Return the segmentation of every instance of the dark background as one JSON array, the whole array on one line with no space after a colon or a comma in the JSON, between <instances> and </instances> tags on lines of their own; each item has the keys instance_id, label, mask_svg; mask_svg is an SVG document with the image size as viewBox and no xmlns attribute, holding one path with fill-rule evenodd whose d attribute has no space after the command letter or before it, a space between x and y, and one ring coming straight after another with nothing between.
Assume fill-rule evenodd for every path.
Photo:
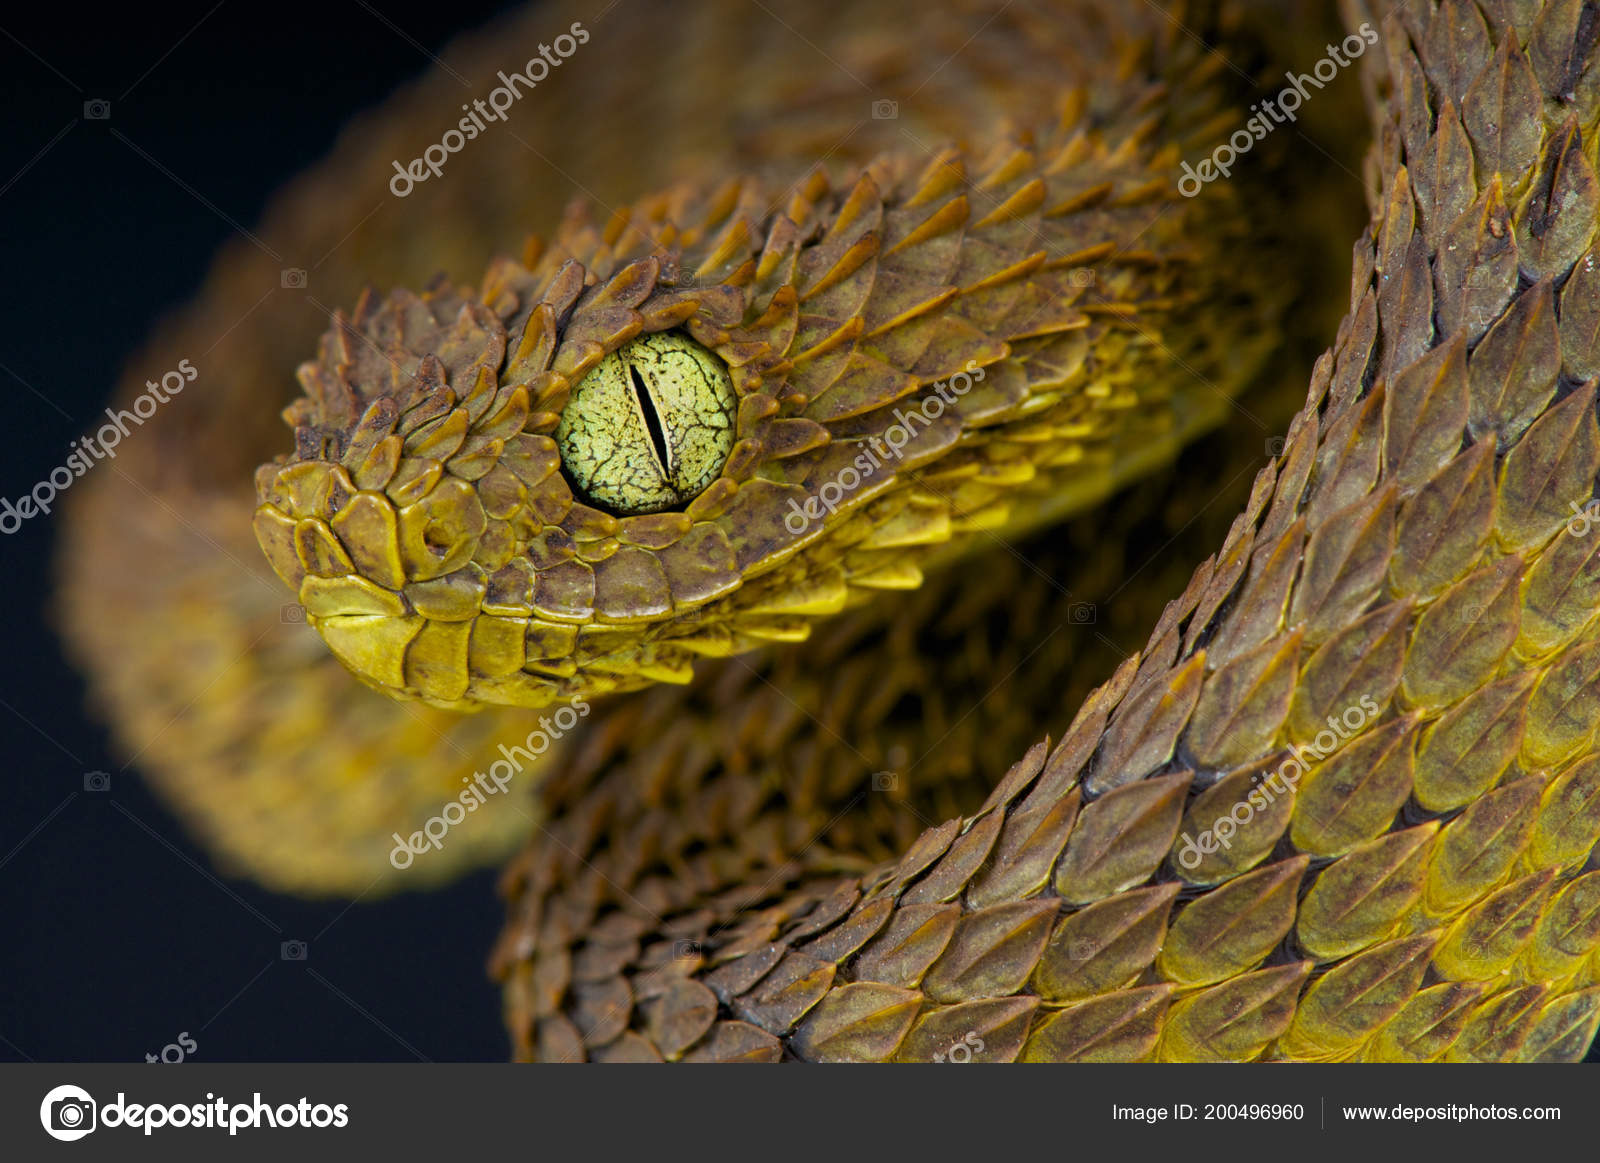
<instances>
[{"instance_id":1,"label":"dark background","mask_svg":"<svg viewBox=\"0 0 1600 1163\"><path fill-rule=\"evenodd\" d=\"M375 904L307 903L218 877L181 828L109 747L106 729L86 712L84 683L64 660L46 610L55 527L51 516L0 539L4 628L0 678L0 1061L140 1061L189 1035L194 1060L504 1060L498 993L483 968L501 916L491 871L439 893L406 895ZM251 227L278 186L325 154L344 122L429 67L427 55L510 5L479 0L427 5L393 1L258 4L176 1L147 7L60 3L10 6L0 18L0 286L0 495L15 497L64 460L71 440L91 431L128 358L160 317L193 296L215 250L233 234L228 223L108 132L115 126L230 218ZM85 792L84 774L99 769L112 774L108 793ZM306 961L282 960L283 940L308 941ZM109 100L111 120L85 120L85 101Z\"/></svg>"}]
</instances>

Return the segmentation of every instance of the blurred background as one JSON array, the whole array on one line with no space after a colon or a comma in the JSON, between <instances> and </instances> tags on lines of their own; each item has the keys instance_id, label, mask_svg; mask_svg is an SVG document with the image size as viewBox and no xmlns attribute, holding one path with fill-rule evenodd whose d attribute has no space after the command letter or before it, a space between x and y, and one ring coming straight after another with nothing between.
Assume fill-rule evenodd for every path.
<instances>
[{"instance_id":1,"label":"blurred background","mask_svg":"<svg viewBox=\"0 0 1600 1163\"><path fill-rule=\"evenodd\" d=\"M0 688L0 1061L272 1060L504 1060L498 993L483 967L501 918L492 871L471 876L443 893L403 895L372 904L306 903L219 876L132 769L109 749L106 729L85 709L83 680L65 663L47 608L56 524L51 516L0 538L7 622ZM326 153L343 123L430 67L429 54L511 5L469 0L445 6L395 1L254 5L176 0L106 20L101 10L66 4L12 6L0 20L0 75L7 115L0 126L0 248L7 272L0 326L0 397L6 405L0 495L14 498L66 459L71 441L95 429L126 361L159 319L194 295L217 247L257 221L273 191Z\"/></svg>"}]
</instances>

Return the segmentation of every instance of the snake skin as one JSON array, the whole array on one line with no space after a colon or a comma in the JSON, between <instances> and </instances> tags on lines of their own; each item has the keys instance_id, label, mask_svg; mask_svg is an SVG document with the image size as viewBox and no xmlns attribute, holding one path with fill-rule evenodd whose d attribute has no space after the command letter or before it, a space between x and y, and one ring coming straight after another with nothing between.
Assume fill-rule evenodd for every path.
<instances>
[{"instance_id":1,"label":"snake skin","mask_svg":"<svg viewBox=\"0 0 1600 1163\"><path fill-rule=\"evenodd\" d=\"M1019 21L1035 51L1014 57L1018 73L1038 72L1040 106L1060 108L1059 123L992 136L981 148L888 152L839 183L816 171L794 188L743 178L679 187L621 209L601 228L573 216L540 251L492 266L475 296L448 286L363 299L300 374L308 396L289 411L297 449L258 474L257 540L336 656L372 686L455 710L491 704L538 707L691 678L694 660L807 637L810 619L830 616L881 591L916 589L929 554L954 552L981 530L1014 529L1094 501L1217 420L1273 334L1246 305L1263 271L1219 261L1247 238L1237 189L1190 201L1158 179L1161 154L1216 111L1201 89L1221 68L1154 13L1069 42L1069 19ZM617 517L576 499L552 437L575 382L631 338L681 328L728 363L738 397L737 441L717 479L679 511ZM1152 50L1148 81L1109 86L1093 62L1127 65L1137 47ZM1162 76L1175 77L1168 119L1152 120L1149 106ZM817 498L852 481L825 519ZM1052 94L1063 55L1074 87ZM1164 339L1165 319L1181 311L1187 326ZM1204 220L1206 248L1191 243Z\"/></svg>"},{"instance_id":2,"label":"snake skin","mask_svg":"<svg viewBox=\"0 0 1600 1163\"><path fill-rule=\"evenodd\" d=\"M1272 344L1283 281L1262 247L1236 249L1248 261L1194 262L1258 233L1237 191L1221 187L1191 206L1159 182L1180 142L1205 143L1230 116L1215 92L1226 73L1156 9L1037 11L982 1L920 18L907 42L907 12L916 6L812 5L780 22L743 3L629 7L598 27L595 49L635 63L629 70L569 69L541 88L532 142L518 125L453 157L450 178L371 210L368 191L348 177L383 173L421 147L405 129L454 106L457 81L443 73L400 95L383 116L355 126L333 159L290 189L258 233L283 254L315 267L314 294L262 296L280 272L259 250L236 245L220 259L202 297L141 361L163 363L174 350L205 352L206 390L74 495L61 558L61 623L121 741L227 867L291 892L365 894L415 887L508 852L538 812L527 800L452 830L451 845L394 882L387 855L496 753L537 725L538 715L496 710L474 716L443 712L484 698L537 704L570 695L687 677L686 658L774 639L797 639L816 613L916 579L920 559L956 524L991 525L1016 507L1015 525L1085 505L1219 418L1251 367ZM694 533L675 518L621 521L570 501L547 438L562 379L644 325L696 311L697 327L756 293L743 259L787 209L808 223L780 235L810 282L802 331L798 300L780 300L736 356L751 390L730 477L701 500ZM811 353L786 374L813 392L851 375L831 393L836 412L896 398L915 365L979 353L1006 358L964 402L989 434L948 449L951 420L924 439L953 479L855 497L854 522L832 521L805 562L770 576L753 499L774 482L733 476L826 475L808 444L834 432L860 442L849 416L828 416L803 390L756 389L755 364L771 379L779 346ZM472 364L510 336L525 359L567 362L489 387L461 382L457 415L379 409L364 430L363 407L458 302L496 297L453 343L451 357ZM431 512L488 535L450 576L400 578L398 513L436 478L431 466L465 420L474 448L525 409L536 431L515 434L502 472L462 455L468 436L448 452L456 470L406 520ZM254 500L240 495L248 465L281 449L265 401L283 403L308 322L356 300L365 276L433 290L368 298L306 372L299 468L266 471ZM892 209L901 227L926 224L895 256L817 239L852 194L883 200L872 185L942 192L935 222L916 208ZM456 73L491 76L510 43L534 43L584 6L538 6L454 56ZM480 272L489 247L517 239L531 224L566 222L482 288L427 284L441 268ZM638 260L617 283L639 230L668 212L709 216L661 259ZM332 632L357 672L441 707L374 698L300 625L304 618ZM830 350L814 333L871 290L878 338L839 328ZM361 491L359 457L412 440L387 487ZM548 567L544 594L518 592L503 534L529 536L525 563ZM680 184L623 212L649 178L676 172L745 174L736 182ZM353 521L375 520L359 569L347 574L334 512L362 493L339 527L354 540ZM323 579L285 595L239 512L266 501L258 516L280 575ZM572 267L553 282L574 247L614 284L609 307ZM1177 103L1138 62L1153 51L1180 73ZM338 633L364 617L385 619L389 646ZM605 135L567 130L588 109L616 110ZM582 341L562 317L561 351L546 326L570 305L593 333ZM684 76L721 76L741 94L736 105ZM1062 86L1061 62L1116 83ZM570 186L550 176L582 173L582 206L561 209ZM1035 438L1063 432L1048 446L1061 465L1034 466ZM1036 327L1013 351L965 316L1001 333ZM1067 292L1062 304L1041 304L1028 277ZM898 116L870 115L876 92L896 95ZM817 76L817 45L850 73ZM1048 139L1044 161L1018 146L1034 130ZM284 542L286 520L305 521L303 548ZM1161 330L1185 296L1180 334ZM991 146L947 151L948 142L982 138ZM526 403L498 389L534 386ZM1138 241L1108 261L1114 238ZM1073 172L1034 175L1051 160Z\"/></svg>"},{"instance_id":3,"label":"snake skin","mask_svg":"<svg viewBox=\"0 0 1600 1163\"><path fill-rule=\"evenodd\" d=\"M1177 163L1235 128L1224 69L1183 23L1232 33L1231 16L1108 4L986 6L1007 69L983 148L877 143L836 176L757 165L726 181L680 183L602 221L579 214L471 287L369 295L330 332L288 412L296 448L258 473L257 538L335 655L368 684L434 705L422 709L361 692L302 635L253 671L281 707L287 670L309 669L284 742L314 750L324 691L374 730L330 743L394 757L380 794L361 779L371 756L339 760L353 803L330 825L261 771L237 770L233 784L267 789L255 814L222 807L205 761L156 754L221 848L270 881L341 892L372 876L391 821L424 815L522 711L450 716L489 703L535 708L607 694L601 714L542 775L543 826L504 876L509 918L494 957L518 1058L614 1060L1576 1060L1600 1025L1600 718L1600 542L1587 537L1600 453L1594 406L1600 351L1595 164L1599 24L1581 2L1414 2L1344 14L1381 32L1360 64L1377 128L1368 166L1372 223L1356 244L1348 312L1283 443L1210 558L1052 744L1039 730L1079 701L1060 676L1086 662L1055 638L1074 610L1061 585L1093 528L1071 522L1029 562L995 547L1101 497L1219 420L1279 336L1273 253L1246 243L1265 208L1222 181L1191 201L1175 194ZM683 326L729 361L740 395L739 438L722 481L681 514L613 519L573 500L548 440L571 382L634 334ZM817 492L918 389L971 365L986 376L905 461L798 544L781 530L787 499ZM155 720L137 663L104 684L132 736ZM381 734L393 722L458 733L460 764ZM210 756L261 729L232 712L240 689L218 692ZM174 619L231 633L236 618L197 586ZM1248 806L1225 847L1190 844ZM307 862L307 835L337 842Z\"/></svg>"},{"instance_id":4,"label":"snake skin","mask_svg":"<svg viewBox=\"0 0 1600 1163\"><path fill-rule=\"evenodd\" d=\"M1086 700L1056 746L1040 741L1012 764L977 811L929 827L899 857L862 874L826 875L834 846L802 830L784 850L779 818L732 772L703 773L704 753L599 765L592 788L553 802L574 821L558 842L537 841L507 875L512 912L498 955L518 1055L545 1059L810 1060L1578 1060L1600 1022L1600 872L1588 871L1600 829L1598 545L1575 515L1592 499L1600 454L1595 421L1595 31L1579 4L1496 12L1450 3L1406 8L1381 20L1384 53L1368 62L1380 133L1372 167L1374 220L1356 247L1349 315L1313 375L1307 402L1223 543L1161 617L1145 648ZM1292 790L1258 809L1228 846L1184 861L1178 841L1229 813L1337 717L1349 735Z\"/></svg>"}]
</instances>

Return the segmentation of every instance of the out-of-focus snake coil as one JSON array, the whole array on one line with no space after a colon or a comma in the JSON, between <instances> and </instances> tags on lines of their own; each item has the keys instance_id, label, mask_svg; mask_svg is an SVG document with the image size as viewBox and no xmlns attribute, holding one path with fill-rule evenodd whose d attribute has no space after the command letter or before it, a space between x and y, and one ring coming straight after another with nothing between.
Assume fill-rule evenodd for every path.
<instances>
[{"instance_id":1,"label":"out-of-focus snake coil","mask_svg":"<svg viewBox=\"0 0 1600 1163\"><path fill-rule=\"evenodd\" d=\"M503 878L509 917L493 958L517 1057L611 1060L1578 1060L1600 1023L1600 504L1600 257L1597 253L1600 16L1581 0L1424 0L1343 7L1375 131L1366 169L1371 222L1355 245L1347 313L1281 443L1225 529L1186 478L1243 479L1258 438L1211 440L1164 478L1158 468L1238 408L1274 415L1273 366L1292 330L1279 219L1315 231L1271 163L1180 192L1179 172L1245 124L1232 59L1263 51L1248 4L974 3L821 5L792 28L705 4L693 81L658 52L637 124L606 109L629 98L627 79L565 77L548 114L600 187L562 217L482 150L462 152L412 208L368 229L334 268L415 286L533 228L544 235L477 283L362 295L301 369L292 454L257 425L296 323L257 318L232 340L220 390L149 456L140 484L99 480L75 506L63 559L63 620L124 738L223 859L281 888L351 893L442 878L535 827ZM555 439L575 386L640 335L685 334L727 366L737 401L732 449L715 482L684 505L630 516L587 503ZM535 806L492 801L396 874L390 851L503 749L540 729L559 742L537 765ZM378 144L352 145L290 200L285 230L308 250L349 230L334 185L385 168L404 118L425 117L438 86L402 97ZM1108 651L1147 605L1122 593L1151 539L1172 536L1140 591L1163 598L1142 651ZM253 503L196 460L204 436L261 461ZM597 25L588 54L652 52L651 19ZM280 580L240 582L253 506L255 538ZM202 302L248 305L237 256ZM831 81L771 67L804 51L850 77ZM1199 535L1222 543L1191 575L1179 552ZM85 563L107 555L130 571L116 593ZM280 632L284 582L311 624ZM215 312L191 314L161 350L203 333ZM560 12L536 7L517 28L565 28Z\"/></svg>"}]
</instances>

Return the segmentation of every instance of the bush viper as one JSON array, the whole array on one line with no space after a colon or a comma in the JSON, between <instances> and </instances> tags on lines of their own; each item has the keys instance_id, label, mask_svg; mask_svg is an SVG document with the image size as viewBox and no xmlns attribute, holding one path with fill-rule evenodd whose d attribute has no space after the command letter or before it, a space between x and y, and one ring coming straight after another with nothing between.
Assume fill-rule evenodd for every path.
<instances>
[{"instance_id":1,"label":"bush viper","mask_svg":"<svg viewBox=\"0 0 1600 1163\"><path fill-rule=\"evenodd\" d=\"M63 622L121 734L224 861L281 889L350 894L427 883L534 833L505 874L509 918L493 960L518 1058L932 1060L965 1046L983 1059L1578 1059L1600 1023L1598 540L1588 537L1597 469L1596 19L1579 0L1347 4L1339 68L1358 70L1372 115L1367 226L1356 243L1347 312L1285 437L1188 583L1150 571L1147 645L1110 666L1084 639L1151 538L1211 531L1192 477L1238 478L1255 450L1213 440L1100 515L1076 517L1238 410L1276 415L1270 368L1285 347L1293 234L1324 226L1267 163L1197 182L1252 118L1236 64L1276 43L1248 6L973 2L946 6L822 4L799 16L730 3L618 16L527 98L546 135L530 146L510 118L351 236L352 181L387 182L459 101L438 77L409 92L285 197L277 220L305 254L335 253L312 302L341 312L300 374L290 454L266 421L309 325L276 304L230 331L205 400L75 501L63 558ZM160 349L240 312L264 277L261 257L234 252ZM553 4L468 47L477 77L569 23ZM595 186L562 213L529 156ZM1298 42L1278 66L1322 80L1323 45ZM539 236L470 285L451 281L530 230Z\"/></svg>"}]
</instances>

